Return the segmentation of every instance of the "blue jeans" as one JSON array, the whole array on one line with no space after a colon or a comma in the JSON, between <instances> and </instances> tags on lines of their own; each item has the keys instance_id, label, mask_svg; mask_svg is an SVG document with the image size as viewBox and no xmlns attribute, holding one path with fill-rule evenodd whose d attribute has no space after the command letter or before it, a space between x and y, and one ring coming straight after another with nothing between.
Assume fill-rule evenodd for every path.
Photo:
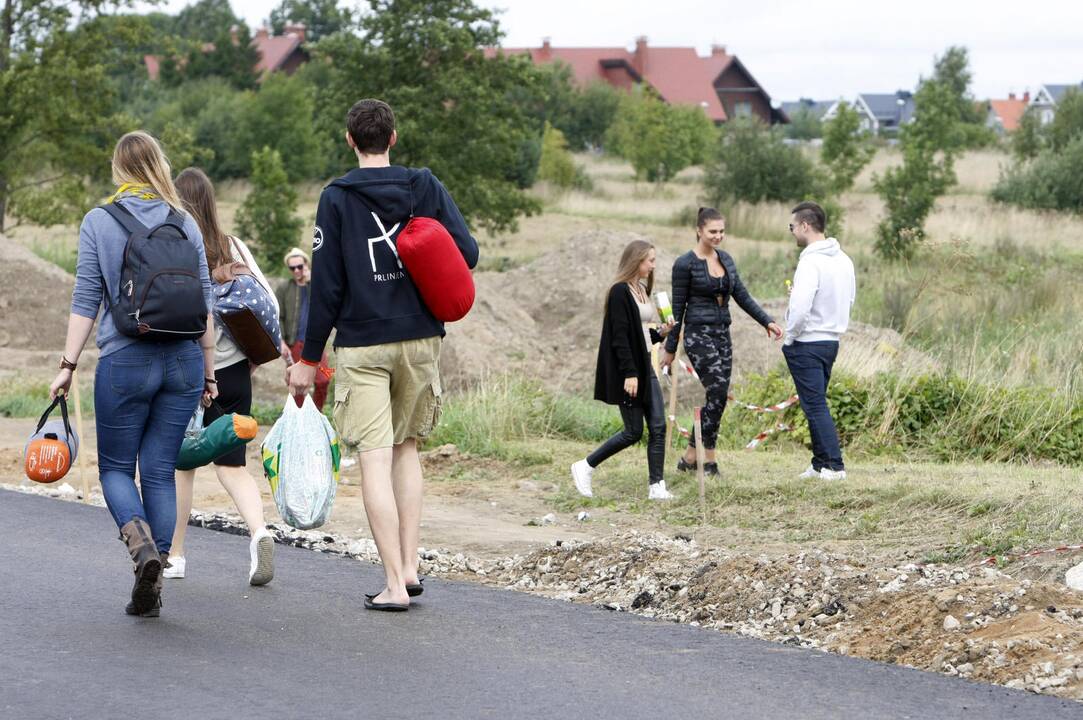
<instances>
[{"instance_id":1,"label":"blue jeans","mask_svg":"<svg viewBox=\"0 0 1083 720\"><path fill-rule=\"evenodd\" d=\"M839 346L837 341L796 342L783 347L783 353L796 387L802 409L807 419L813 450L812 467L817 471L826 468L836 471L844 469L839 439L826 399L826 392Z\"/></svg>"},{"instance_id":2,"label":"blue jeans","mask_svg":"<svg viewBox=\"0 0 1083 720\"><path fill-rule=\"evenodd\" d=\"M186 340L174 342L138 342L101 358L97 366L94 389L99 472L104 498L118 528L139 517L148 523L159 552L169 552L176 519L175 465L186 426L197 406L203 388L203 357L197 342ZM135 473L138 461L140 486L135 485Z\"/></svg>"}]
</instances>

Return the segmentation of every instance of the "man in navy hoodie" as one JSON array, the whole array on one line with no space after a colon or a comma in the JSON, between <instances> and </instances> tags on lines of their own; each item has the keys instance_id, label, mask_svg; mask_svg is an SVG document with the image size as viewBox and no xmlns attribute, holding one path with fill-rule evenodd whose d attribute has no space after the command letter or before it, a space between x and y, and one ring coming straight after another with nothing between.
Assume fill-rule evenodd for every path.
<instances>
[{"instance_id":1,"label":"man in navy hoodie","mask_svg":"<svg viewBox=\"0 0 1083 720\"><path fill-rule=\"evenodd\" d=\"M449 231L469 267L475 267L480 250L449 193L429 170L390 165L389 152L397 141L394 113L385 102L368 98L357 102L347 114L346 141L355 152L360 166L332 182L321 193L314 230L310 309L301 360L290 369L289 385L296 395L310 388L332 327L336 332L335 424L346 452L359 452L366 515L385 570L387 587L366 599L365 608L381 610L407 610L410 598L424 592L418 578L418 551L423 482L416 441L429 435L438 418L440 407L439 357L444 325L430 313L399 259L395 238L412 216L435 218Z\"/></svg>"}]
</instances>

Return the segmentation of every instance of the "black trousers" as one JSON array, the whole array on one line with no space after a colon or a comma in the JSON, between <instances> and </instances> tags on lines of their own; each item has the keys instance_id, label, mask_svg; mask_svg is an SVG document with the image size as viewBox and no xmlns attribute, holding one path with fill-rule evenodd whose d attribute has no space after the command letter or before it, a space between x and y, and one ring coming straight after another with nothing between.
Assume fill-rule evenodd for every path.
<instances>
[{"instance_id":1,"label":"black trousers","mask_svg":"<svg viewBox=\"0 0 1083 720\"><path fill-rule=\"evenodd\" d=\"M642 436L645 419L649 433L647 449L648 461L649 482L653 484L663 480L666 423L664 403L660 383L652 373L648 387L640 390L643 404L621 405L620 412L624 425L624 429L610 438L587 457L587 463L593 468L617 453L637 443Z\"/></svg>"}]
</instances>

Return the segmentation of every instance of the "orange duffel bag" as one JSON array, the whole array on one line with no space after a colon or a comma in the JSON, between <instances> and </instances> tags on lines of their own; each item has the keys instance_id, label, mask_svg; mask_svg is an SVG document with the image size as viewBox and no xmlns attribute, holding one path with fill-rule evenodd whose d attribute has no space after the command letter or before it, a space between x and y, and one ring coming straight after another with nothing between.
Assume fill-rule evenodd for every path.
<instances>
[{"instance_id":1,"label":"orange duffel bag","mask_svg":"<svg viewBox=\"0 0 1083 720\"><path fill-rule=\"evenodd\" d=\"M42 483L52 483L65 476L77 457L79 442L77 434L72 430L69 420L65 397L61 394L57 396L41 418L34 433L30 438L24 450L25 472L29 479ZM49 420L49 416L59 404L63 420Z\"/></svg>"}]
</instances>

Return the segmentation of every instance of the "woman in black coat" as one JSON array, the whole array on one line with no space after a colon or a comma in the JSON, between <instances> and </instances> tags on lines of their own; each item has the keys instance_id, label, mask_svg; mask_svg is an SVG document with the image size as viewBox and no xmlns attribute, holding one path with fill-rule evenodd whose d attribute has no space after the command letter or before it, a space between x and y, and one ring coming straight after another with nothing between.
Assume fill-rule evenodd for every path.
<instances>
[{"instance_id":1,"label":"woman in black coat","mask_svg":"<svg viewBox=\"0 0 1083 720\"><path fill-rule=\"evenodd\" d=\"M740 279L733 258L719 247L725 235L725 219L715 208L700 208L697 220L697 246L677 259L672 268L672 304L675 324L667 339L661 364L664 369L672 365L683 323L685 351L706 390L706 401L701 413L702 441L706 456L704 471L715 475L719 473L715 455L715 447L720 421L727 401L732 367L732 347L729 329L730 323L729 298L733 298L742 309L767 330L768 337L780 340L784 332L750 295ZM677 469L685 472L695 468L697 439L693 436L684 455L678 462Z\"/></svg>"},{"instance_id":2,"label":"woman in black coat","mask_svg":"<svg viewBox=\"0 0 1083 720\"><path fill-rule=\"evenodd\" d=\"M649 499L668 500L674 496L666 489L663 477L665 446L665 411L660 384L651 364L650 346L662 340L669 328L658 331L648 326L657 316L650 296L655 264L655 250L648 242L637 240L631 242L623 251L615 281L608 293L598 356L594 399L619 406L625 429L609 439L590 455L572 465L571 474L577 490L584 496L592 497L592 474L595 467L616 453L637 443L641 437L645 418L648 428Z\"/></svg>"}]
</instances>

